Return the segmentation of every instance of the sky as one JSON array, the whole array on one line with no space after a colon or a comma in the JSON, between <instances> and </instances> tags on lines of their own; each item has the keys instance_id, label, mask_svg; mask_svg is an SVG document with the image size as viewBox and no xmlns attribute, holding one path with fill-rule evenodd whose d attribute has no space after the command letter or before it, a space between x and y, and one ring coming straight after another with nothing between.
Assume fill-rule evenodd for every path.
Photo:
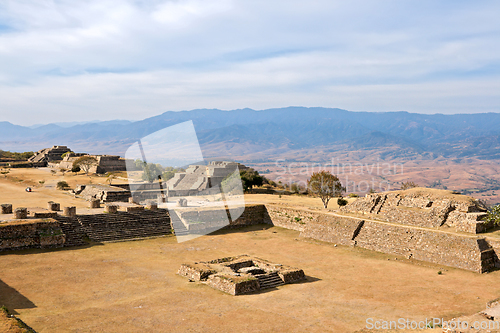
<instances>
[{"instance_id":1,"label":"sky","mask_svg":"<svg viewBox=\"0 0 500 333\"><path fill-rule=\"evenodd\" d=\"M292 106L335 107L353 111L404 111L422 113L461 113L500 112L500 1L488 1L313 0L307 1L285 0L174 0L81 0L0 0L0 120L22 125L68 121L125 119L138 120L165 112L207 108L228 110L246 108L261 109Z\"/></svg>"}]
</instances>

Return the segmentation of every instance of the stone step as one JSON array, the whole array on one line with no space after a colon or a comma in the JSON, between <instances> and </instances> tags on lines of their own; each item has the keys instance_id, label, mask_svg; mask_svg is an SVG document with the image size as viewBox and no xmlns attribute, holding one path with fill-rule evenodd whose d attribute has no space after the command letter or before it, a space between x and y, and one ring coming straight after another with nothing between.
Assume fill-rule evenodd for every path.
<instances>
[{"instance_id":1,"label":"stone step","mask_svg":"<svg viewBox=\"0 0 500 333\"><path fill-rule=\"evenodd\" d=\"M103 214L79 216L78 220L88 235L91 240L98 242L103 242L118 241L124 239L136 239L154 237L172 234L169 214L164 210L158 210L153 212L147 211L142 211L138 213L129 213L119 212L115 214Z\"/></svg>"},{"instance_id":2,"label":"stone step","mask_svg":"<svg viewBox=\"0 0 500 333\"><path fill-rule=\"evenodd\" d=\"M258 275L257 277L259 281L260 289L265 289L277 287L283 285L284 285L284 283L277 273L273 273L269 274L263 275Z\"/></svg>"}]
</instances>

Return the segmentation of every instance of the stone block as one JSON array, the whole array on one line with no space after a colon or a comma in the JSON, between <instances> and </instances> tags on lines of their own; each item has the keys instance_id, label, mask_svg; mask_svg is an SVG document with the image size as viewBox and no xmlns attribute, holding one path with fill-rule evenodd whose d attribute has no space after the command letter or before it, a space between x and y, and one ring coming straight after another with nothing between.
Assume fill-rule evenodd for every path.
<instances>
[{"instance_id":1,"label":"stone block","mask_svg":"<svg viewBox=\"0 0 500 333\"><path fill-rule=\"evenodd\" d=\"M132 212L143 211L144 209L144 207L142 206L127 206L126 208L126 212Z\"/></svg>"},{"instance_id":2,"label":"stone block","mask_svg":"<svg viewBox=\"0 0 500 333\"><path fill-rule=\"evenodd\" d=\"M100 208L100 200L96 199L94 199L89 201L89 207L92 208Z\"/></svg>"},{"instance_id":3,"label":"stone block","mask_svg":"<svg viewBox=\"0 0 500 333\"><path fill-rule=\"evenodd\" d=\"M149 202L146 206L147 209L152 210L157 210L158 208L158 204L154 202Z\"/></svg>"},{"instance_id":4,"label":"stone block","mask_svg":"<svg viewBox=\"0 0 500 333\"><path fill-rule=\"evenodd\" d=\"M60 211L60 204L58 203L52 202L54 201L49 201L48 204L48 210L51 211Z\"/></svg>"},{"instance_id":5,"label":"stone block","mask_svg":"<svg viewBox=\"0 0 500 333\"><path fill-rule=\"evenodd\" d=\"M2 204L1 207L1 214L12 214L12 204Z\"/></svg>"},{"instance_id":6,"label":"stone block","mask_svg":"<svg viewBox=\"0 0 500 333\"><path fill-rule=\"evenodd\" d=\"M20 207L15 209L14 214L15 219L26 219L28 216L28 212L27 208Z\"/></svg>"},{"instance_id":7,"label":"stone block","mask_svg":"<svg viewBox=\"0 0 500 333\"><path fill-rule=\"evenodd\" d=\"M118 210L118 206L116 205L110 204L106 204L104 210L104 212L109 213L117 213Z\"/></svg>"},{"instance_id":8,"label":"stone block","mask_svg":"<svg viewBox=\"0 0 500 333\"><path fill-rule=\"evenodd\" d=\"M76 207L74 206L70 206L72 207L64 207L63 210L63 215L69 217L75 217L76 215Z\"/></svg>"}]
</instances>

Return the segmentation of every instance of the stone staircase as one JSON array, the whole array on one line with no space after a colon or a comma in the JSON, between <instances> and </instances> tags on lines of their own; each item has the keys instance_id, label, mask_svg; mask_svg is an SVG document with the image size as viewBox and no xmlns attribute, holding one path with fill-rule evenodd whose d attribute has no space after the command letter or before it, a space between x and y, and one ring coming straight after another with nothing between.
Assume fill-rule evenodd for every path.
<instances>
[{"instance_id":1,"label":"stone staircase","mask_svg":"<svg viewBox=\"0 0 500 333\"><path fill-rule=\"evenodd\" d=\"M83 228L76 218L74 218L57 215L54 219L58 221L60 224L61 229L66 236L66 240L63 247L81 246L86 245L89 243L85 240L89 238L88 237Z\"/></svg>"},{"instance_id":2,"label":"stone staircase","mask_svg":"<svg viewBox=\"0 0 500 333\"><path fill-rule=\"evenodd\" d=\"M182 236L187 235L190 233L189 232L179 217L178 214L172 211L171 214L171 224L173 229L176 236Z\"/></svg>"},{"instance_id":3,"label":"stone staircase","mask_svg":"<svg viewBox=\"0 0 500 333\"><path fill-rule=\"evenodd\" d=\"M283 280L279 277L278 273L274 272L274 273L265 274L261 275L256 275L259 281L260 287L260 289L265 289L274 288L279 286L284 285L284 284Z\"/></svg>"},{"instance_id":4,"label":"stone staircase","mask_svg":"<svg viewBox=\"0 0 500 333\"><path fill-rule=\"evenodd\" d=\"M112 214L78 215L77 219L90 240L97 242L107 242L159 236L171 234L172 230L169 213L166 210L161 209L153 211L143 211L135 213L130 213L120 212Z\"/></svg>"},{"instance_id":5,"label":"stone staircase","mask_svg":"<svg viewBox=\"0 0 500 333\"><path fill-rule=\"evenodd\" d=\"M499 267L496 266L496 265L498 261L498 258L496 253L494 249L490 248L482 251L481 252L482 273L492 271Z\"/></svg>"},{"instance_id":6,"label":"stone staircase","mask_svg":"<svg viewBox=\"0 0 500 333\"><path fill-rule=\"evenodd\" d=\"M480 266L481 264L480 273L492 271L498 268L497 266L498 262L498 258L496 253L492 246L488 242L485 238L478 238L477 241L478 249L480 252Z\"/></svg>"}]
</instances>

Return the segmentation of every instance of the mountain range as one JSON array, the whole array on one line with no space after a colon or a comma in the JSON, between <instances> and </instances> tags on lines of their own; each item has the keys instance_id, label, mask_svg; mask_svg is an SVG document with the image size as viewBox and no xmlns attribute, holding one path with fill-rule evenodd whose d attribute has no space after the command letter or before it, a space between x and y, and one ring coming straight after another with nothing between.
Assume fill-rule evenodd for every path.
<instances>
[{"instance_id":1,"label":"mountain range","mask_svg":"<svg viewBox=\"0 0 500 333\"><path fill-rule=\"evenodd\" d=\"M205 159L230 158L248 162L282 158L290 160L329 160L331 154L354 151L369 154L378 153L378 158L386 160L398 158L411 159L460 158L500 159L500 114L494 113L444 115L440 114L422 114L403 112L354 112L333 108L289 107L263 110L241 109L229 111L214 109L199 109L190 111L168 112L136 122L118 120L114 121L68 124L50 124L27 127L12 124L8 122L0 122L0 149L16 151L36 150L54 145L67 145L75 151L124 155L127 148L138 139L161 129L189 120L193 121Z\"/></svg>"}]
</instances>

